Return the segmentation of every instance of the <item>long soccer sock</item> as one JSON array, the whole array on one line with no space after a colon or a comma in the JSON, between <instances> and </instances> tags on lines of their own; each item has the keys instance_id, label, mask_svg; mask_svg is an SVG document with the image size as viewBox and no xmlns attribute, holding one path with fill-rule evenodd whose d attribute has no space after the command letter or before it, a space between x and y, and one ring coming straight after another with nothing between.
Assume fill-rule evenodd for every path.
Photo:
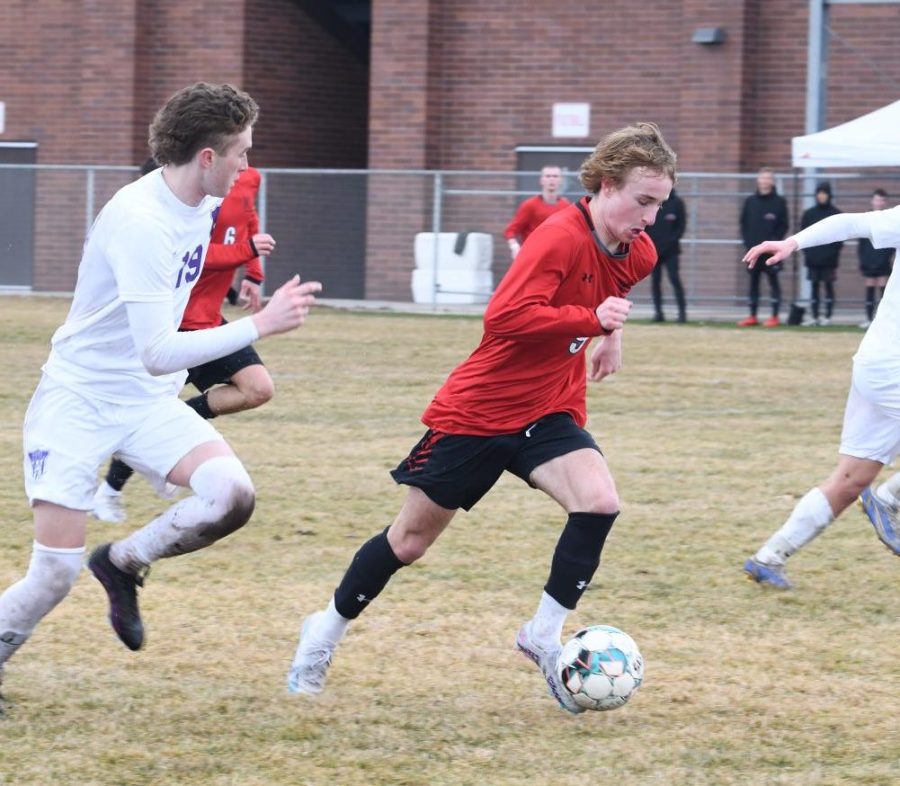
<instances>
[{"instance_id":1,"label":"long soccer sock","mask_svg":"<svg viewBox=\"0 0 900 786\"><path fill-rule=\"evenodd\" d=\"M545 591L544 591L535 614L530 623L530 631L533 640L544 649L549 649L559 644L563 626L570 610L563 606Z\"/></svg>"},{"instance_id":2,"label":"long soccer sock","mask_svg":"<svg viewBox=\"0 0 900 786\"><path fill-rule=\"evenodd\" d=\"M190 479L190 485L195 494L180 500L151 522L122 540L114 542L110 550L110 560L123 571L134 574L138 573L156 560L191 552L205 547L240 528L249 518L254 508L255 494L252 482L238 459L232 456L221 456L208 459L195 470Z\"/></svg>"},{"instance_id":3,"label":"long soccer sock","mask_svg":"<svg viewBox=\"0 0 900 786\"><path fill-rule=\"evenodd\" d=\"M106 477L106 482L114 491L121 491L124 486L134 472L133 468L119 459L115 458L111 462Z\"/></svg>"},{"instance_id":4,"label":"long soccer sock","mask_svg":"<svg viewBox=\"0 0 900 786\"><path fill-rule=\"evenodd\" d=\"M67 595L81 571L85 548L51 548L35 542L30 563L25 576L6 590L0 597L0 668L28 638L39 621L45 616Z\"/></svg>"},{"instance_id":5,"label":"long soccer sock","mask_svg":"<svg viewBox=\"0 0 900 786\"><path fill-rule=\"evenodd\" d=\"M821 489L815 486L797 504L787 520L767 541L755 556L756 560L767 565L783 566L789 557L816 537L833 521L834 517L830 504Z\"/></svg>"},{"instance_id":6,"label":"long soccer sock","mask_svg":"<svg viewBox=\"0 0 900 786\"><path fill-rule=\"evenodd\" d=\"M875 293L876 289L875 286L867 286L865 290L865 306L867 319L871 321L874 316L875 308Z\"/></svg>"},{"instance_id":7,"label":"long soccer sock","mask_svg":"<svg viewBox=\"0 0 900 786\"><path fill-rule=\"evenodd\" d=\"M887 504L895 507L900 506L900 472L897 472L876 488L876 494L881 500Z\"/></svg>"},{"instance_id":8,"label":"long soccer sock","mask_svg":"<svg viewBox=\"0 0 900 786\"><path fill-rule=\"evenodd\" d=\"M575 512L570 514L556 546L552 560L550 572L544 591L563 607L570 610L574 609L583 593L591 581L600 561L600 556L607 536L619 512L608 514Z\"/></svg>"},{"instance_id":9,"label":"long soccer sock","mask_svg":"<svg viewBox=\"0 0 900 786\"><path fill-rule=\"evenodd\" d=\"M197 412L203 419L213 419L217 416L211 409L208 399L208 391L204 391L203 393L188 400L185 403Z\"/></svg>"},{"instance_id":10,"label":"long soccer sock","mask_svg":"<svg viewBox=\"0 0 900 786\"><path fill-rule=\"evenodd\" d=\"M358 550L334 594L333 602L337 613L347 620L355 619L364 609L384 588L394 573L405 565L396 556L388 541L387 528L368 541Z\"/></svg>"}]
</instances>

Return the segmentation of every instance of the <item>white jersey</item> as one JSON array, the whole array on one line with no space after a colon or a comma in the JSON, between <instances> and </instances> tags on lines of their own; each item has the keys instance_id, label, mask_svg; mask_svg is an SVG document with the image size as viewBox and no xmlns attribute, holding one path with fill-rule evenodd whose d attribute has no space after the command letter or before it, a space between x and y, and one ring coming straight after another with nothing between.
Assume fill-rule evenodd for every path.
<instances>
[{"instance_id":1,"label":"white jersey","mask_svg":"<svg viewBox=\"0 0 900 786\"><path fill-rule=\"evenodd\" d=\"M793 238L801 249L847 239L864 237L869 238L875 248L895 248L900 250L900 205L891 209L861 213L847 213L831 216L797 233ZM900 276L895 265L874 318L860 344L854 360L865 365L900 369Z\"/></svg>"},{"instance_id":2,"label":"white jersey","mask_svg":"<svg viewBox=\"0 0 900 786\"><path fill-rule=\"evenodd\" d=\"M180 326L190 293L200 274L211 233L214 212L222 200L207 196L195 208L183 203L172 193L163 178L161 168L120 189L98 215L86 239L71 308L64 324L53 334L51 354L42 370L60 383L107 402L124 403L179 393L187 373L180 371L153 376L147 370L135 346L126 308L126 303L154 303L170 312L174 330Z\"/></svg>"},{"instance_id":3,"label":"white jersey","mask_svg":"<svg viewBox=\"0 0 900 786\"><path fill-rule=\"evenodd\" d=\"M854 359L867 365L874 365L895 367L900 366L900 278L896 264L886 284L883 297L878 306L875 316L860 345ZM885 210L875 211L864 214L869 226L869 238L875 248L890 248L900 249L900 206Z\"/></svg>"}]
</instances>

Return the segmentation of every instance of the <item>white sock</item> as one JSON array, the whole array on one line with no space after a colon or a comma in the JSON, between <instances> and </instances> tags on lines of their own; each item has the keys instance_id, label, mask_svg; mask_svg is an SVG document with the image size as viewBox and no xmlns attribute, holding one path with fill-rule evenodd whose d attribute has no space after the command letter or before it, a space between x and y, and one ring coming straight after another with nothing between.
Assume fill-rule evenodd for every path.
<instances>
[{"instance_id":1,"label":"white sock","mask_svg":"<svg viewBox=\"0 0 900 786\"><path fill-rule=\"evenodd\" d=\"M536 643L546 649L560 645L562 629L570 610L566 608L548 594L543 592L536 612L530 623L531 634Z\"/></svg>"},{"instance_id":2,"label":"white sock","mask_svg":"<svg viewBox=\"0 0 900 786\"><path fill-rule=\"evenodd\" d=\"M348 626L351 620L340 615L336 609L334 598L332 597L327 607L318 621L315 633L317 638L323 640L327 643L334 644L338 643L345 633Z\"/></svg>"},{"instance_id":3,"label":"white sock","mask_svg":"<svg viewBox=\"0 0 900 786\"><path fill-rule=\"evenodd\" d=\"M900 473L896 473L876 488L876 494L881 501L893 507L900 507Z\"/></svg>"},{"instance_id":4,"label":"white sock","mask_svg":"<svg viewBox=\"0 0 900 786\"><path fill-rule=\"evenodd\" d=\"M249 518L254 498L253 485L242 464L233 456L211 458L200 465L190 478L190 485L195 494L176 503L159 516L129 536L112 544L109 557L115 566L128 573L136 574L158 559L191 552L210 545L242 525ZM240 513L247 515L240 521Z\"/></svg>"},{"instance_id":5,"label":"white sock","mask_svg":"<svg viewBox=\"0 0 900 786\"><path fill-rule=\"evenodd\" d=\"M31 560L25 576L6 590L0 597L0 666L7 661L28 638L40 620L50 612L68 593L78 577L83 565L85 548L53 548L34 542Z\"/></svg>"},{"instance_id":6,"label":"white sock","mask_svg":"<svg viewBox=\"0 0 900 786\"><path fill-rule=\"evenodd\" d=\"M783 566L789 557L820 534L834 519L831 507L821 489L817 487L812 489L799 501L783 526L773 534L755 556L757 561L769 565Z\"/></svg>"}]
</instances>

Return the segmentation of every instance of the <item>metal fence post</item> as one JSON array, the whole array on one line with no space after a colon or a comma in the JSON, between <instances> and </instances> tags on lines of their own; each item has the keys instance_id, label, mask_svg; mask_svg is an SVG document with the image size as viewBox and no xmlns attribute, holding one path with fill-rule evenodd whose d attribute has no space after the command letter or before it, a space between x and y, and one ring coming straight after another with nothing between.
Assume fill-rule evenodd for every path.
<instances>
[{"instance_id":1,"label":"metal fence post","mask_svg":"<svg viewBox=\"0 0 900 786\"><path fill-rule=\"evenodd\" d=\"M432 295L432 308L436 310L437 302L439 263L439 236L441 224L442 197L443 187L443 176L441 172L435 172L433 190L433 203L432 226L434 255L433 262Z\"/></svg>"},{"instance_id":2,"label":"metal fence post","mask_svg":"<svg viewBox=\"0 0 900 786\"><path fill-rule=\"evenodd\" d=\"M94 202L95 180L95 170L92 168L87 168L86 198L86 213L85 238L89 234L94 218Z\"/></svg>"}]
</instances>

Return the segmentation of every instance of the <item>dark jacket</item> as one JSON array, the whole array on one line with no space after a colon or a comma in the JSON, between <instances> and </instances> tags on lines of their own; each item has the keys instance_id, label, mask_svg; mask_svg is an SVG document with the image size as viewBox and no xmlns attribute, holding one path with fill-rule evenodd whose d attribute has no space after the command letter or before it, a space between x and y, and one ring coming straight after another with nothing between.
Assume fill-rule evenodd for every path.
<instances>
[{"instance_id":1,"label":"dark jacket","mask_svg":"<svg viewBox=\"0 0 900 786\"><path fill-rule=\"evenodd\" d=\"M680 239L684 234L686 226L686 215L684 203L673 189L667 200L661 205L654 224L645 229L656 247L659 258L664 259L681 254Z\"/></svg>"},{"instance_id":2,"label":"dark jacket","mask_svg":"<svg viewBox=\"0 0 900 786\"><path fill-rule=\"evenodd\" d=\"M804 249L805 265L810 268L825 269L833 269L838 267L840 252L843 245L842 241ZM801 220L801 229L806 228L830 216L841 212L837 207L833 205L829 196L828 201L824 204L818 203L804 211Z\"/></svg>"},{"instance_id":3,"label":"dark jacket","mask_svg":"<svg viewBox=\"0 0 900 786\"><path fill-rule=\"evenodd\" d=\"M766 240L780 240L784 238L788 229L788 213L786 200L773 188L772 192L766 195L761 195L758 191L746 199L741 212L740 223L742 238L745 248L748 249Z\"/></svg>"},{"instance_id":4,"label":"dark jacket","mask_svg":"<svg viewBox=\"0 0 900 786\"><path fill-rule=\"evenodd\" d=\"M895 252L895 248L884 248L876 249L868 238L859 238L857 249L860 271L863 276L873 278L887 276L891 273Z\"/></svg>"}]
</instances>

